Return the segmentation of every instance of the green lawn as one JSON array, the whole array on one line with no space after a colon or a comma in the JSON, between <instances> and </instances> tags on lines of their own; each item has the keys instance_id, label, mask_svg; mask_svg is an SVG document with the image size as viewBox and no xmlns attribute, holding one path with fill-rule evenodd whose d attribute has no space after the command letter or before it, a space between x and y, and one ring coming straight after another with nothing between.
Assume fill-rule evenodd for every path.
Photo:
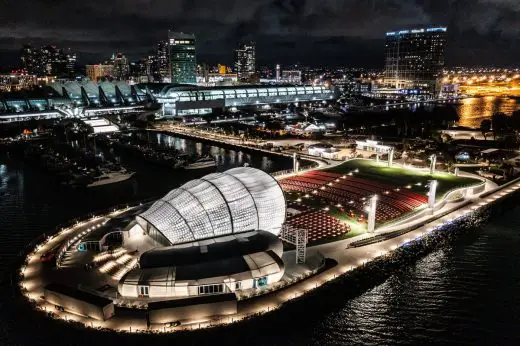
<instances>
[{"instance_id":1,"label":"green lawn","mask_svg":"<svg viewBox=\"0 0 520 346\"><path fill-rule=\"evenodd\" d=\"M434 179L438 181L437 194L437 198L441 198L446 192L454 188L477 184L481 182L476 179L464 177L457 177L453 175L445 173L436 173L432 176L427 172L399 167L388 167L386 162L377 163L371 160L354 159L337 166L324 170L326 171L340 173L348 173L353 172L354 176L387 184L394 186L401 187L411 186L411 190L421 194L425 195L427 191L426 185L428 181ZM357 168L359 172L354 172Z\"/></svg>"}]
</instances>

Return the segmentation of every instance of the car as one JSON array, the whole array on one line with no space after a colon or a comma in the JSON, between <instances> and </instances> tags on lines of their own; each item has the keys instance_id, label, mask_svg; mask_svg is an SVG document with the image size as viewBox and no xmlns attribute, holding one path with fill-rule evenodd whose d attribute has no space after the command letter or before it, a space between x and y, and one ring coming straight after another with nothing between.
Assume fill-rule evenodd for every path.
<instances>
[{"instance_id":1,"label":"car","mask_svg":"<svg viewBox=\"0 0 520 346\"><path fill-rule=\"evenodd\" d=\"M179 321L172 321L174 322L170 322L166 323L166 327L170 328L171 327L176 327L181 325L181 322Z\"/></svg>"}]
</instances>

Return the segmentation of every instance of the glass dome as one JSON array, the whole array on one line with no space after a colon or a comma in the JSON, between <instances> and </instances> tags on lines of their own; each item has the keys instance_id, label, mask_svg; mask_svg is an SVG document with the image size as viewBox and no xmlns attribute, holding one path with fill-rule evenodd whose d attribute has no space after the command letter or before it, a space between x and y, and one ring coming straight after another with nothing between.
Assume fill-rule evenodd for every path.
<instances>
[{"instance_id":1,"label":"glass dome","mask_svg":"<svg viewBox=\"0 0 520 346\"><path fill-rule=\"evenodd\" d=\"M286 210L284 194L277 181L267 173L251 167L237 167L222 173L213 173L199 179L193 180L170 192L165 196L157 201L145 212L137 216L137 220L152 238L165 245L171 245L254 230L262 230L278 235L285 220Z\"/></svg>"}]
</instances>

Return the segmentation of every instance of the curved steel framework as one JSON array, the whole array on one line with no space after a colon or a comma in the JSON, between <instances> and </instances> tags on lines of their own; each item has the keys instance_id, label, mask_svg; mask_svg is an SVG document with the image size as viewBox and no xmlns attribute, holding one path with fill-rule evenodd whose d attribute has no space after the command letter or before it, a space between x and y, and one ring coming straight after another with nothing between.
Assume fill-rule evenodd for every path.
<instances>
[{"instance_id":1,"label":"curved steel framework","mask_svg":"<svg viewBox=\"0 0 520 346\"><path fill-rule=\"evenodd\" d=\"M173 190L156 202L146 211L138 216L137 220L154 239L165 245L170 245L254 230L263 230L278 235L285 220L286 209L283 192L275 179L268 174L260 170L248 167L239 167L220 173L213 173L202 178L190 181L179 188Z\"/></svg>"}]
</instances>

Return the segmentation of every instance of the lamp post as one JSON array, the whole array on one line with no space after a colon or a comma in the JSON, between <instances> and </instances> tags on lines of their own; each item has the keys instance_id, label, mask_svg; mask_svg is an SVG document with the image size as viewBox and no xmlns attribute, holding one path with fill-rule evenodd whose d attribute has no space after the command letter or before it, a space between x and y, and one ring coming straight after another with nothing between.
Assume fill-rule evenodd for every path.
<instances>
[{"instance_id":1,"label":"lamp post","mask_svg":"<svg viewBox=\"0 0 520 346\"><path fill-rule=\"evenodd\" d=\"M299 157L297 153L293 153L293 171L294 173L298 173L299 169Z\"/></svg>"},{"instance_id":2,"label":"lamp post","mask_svg":"<svg viewBox=\"0 0 520 346\"><path fill-rule=\"evenodd\" d=\"M430 173L432 176L435 172L436 160L436 155L434 154L433 153L430 157Z\"/></svg>"},{"instance_id":3,"label":"lamp post","mask_svg":"<svg viewBox=\"0 0 520 346\"><path fill-rule=\"evenodd\" d=\"M429 206L431 209L433 215L434 209L435 200L436 194L436 189L438 184L437 180L431 180L429 185L428 202Z\"/></svg>"},{"instance_id":4,"label":"lamp post","mask_svg":"<svg viewBox=\"0 0 520 346\"><path fill-rule=\"evenodd\" d=\"M377 199L377 195L375 195L370 198L370 201L368 213L368 233L373 233L375 229L375 221L376 211Z\"/></svg>"}]
</instances>

